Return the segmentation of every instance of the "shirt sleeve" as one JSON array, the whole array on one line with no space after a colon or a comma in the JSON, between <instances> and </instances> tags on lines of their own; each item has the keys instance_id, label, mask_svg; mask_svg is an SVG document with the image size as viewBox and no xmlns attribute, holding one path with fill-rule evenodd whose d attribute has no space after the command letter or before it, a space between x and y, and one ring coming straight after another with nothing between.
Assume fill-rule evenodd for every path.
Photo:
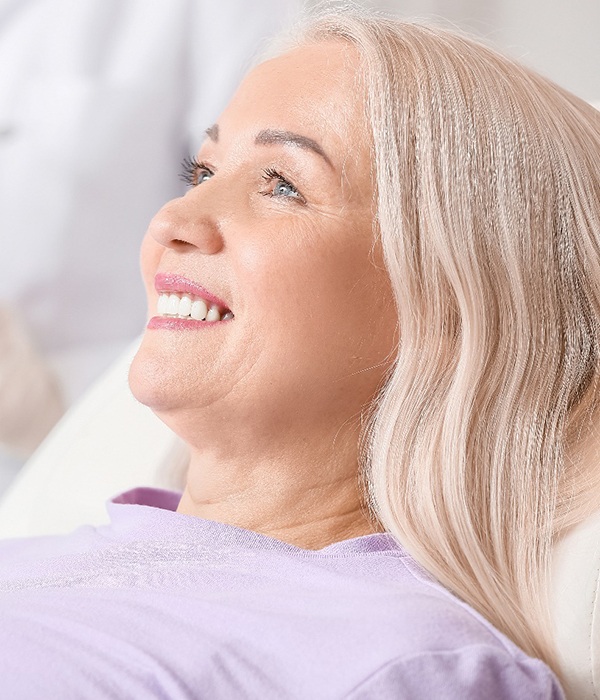
<instances>
[{"instance_id":1,"label":"shirt sleeve","mask_svg":"<svg viewBox=\"0 0 600 700\"><path fill-rule=\"evenodd\" d=\"M549 667L539 660L527 657L517 658L502 648L473 646L457 650L422 653L392 661L381 668L357 687L348 695L347 700L364 700L376 698L380 700L478 700L485 698L496 700L565 700L561 687Z\"/></svg>"}]
</instances>

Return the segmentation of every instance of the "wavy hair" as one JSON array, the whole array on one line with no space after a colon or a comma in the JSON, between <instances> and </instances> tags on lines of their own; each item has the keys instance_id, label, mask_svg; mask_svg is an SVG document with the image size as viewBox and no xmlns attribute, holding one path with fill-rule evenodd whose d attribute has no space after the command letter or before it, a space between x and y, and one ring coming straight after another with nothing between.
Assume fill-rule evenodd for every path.
<instances>
[{"instance_id":1,"label":"wavy hair","mask_svg":"<svg viewBox=\"0 0 600 700\"><path fill-rule=\"evenodd\" d=\"M593 505L591 495L600 493L599 469L586 466L596 443L589 439L599 407L600 309L600 113L567 91L479 42L454 31L384 17L355 9L327 11L311 18L286 45L331 40L350 42L358 50L367 121L372 135L375 222L397 304L399 342L395 361L372 408L364 443L364 469L370 505L379 521L442 583L477 610L528 653L546 661L559 674L547 599L552 550L559 534L583 518Z\"/></svg>"}]
</instances>

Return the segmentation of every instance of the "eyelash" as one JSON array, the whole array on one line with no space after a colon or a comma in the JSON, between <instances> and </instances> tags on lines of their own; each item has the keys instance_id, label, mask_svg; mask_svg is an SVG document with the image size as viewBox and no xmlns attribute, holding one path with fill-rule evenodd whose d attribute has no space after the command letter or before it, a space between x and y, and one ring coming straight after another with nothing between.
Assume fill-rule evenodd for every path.
<instances>
[{"instance_id":1,"label":"eyelash","mask_svg":"<svg viewBox=\"0 0 600 700\"><path fill-rule=\"evenodd\" d=\"M194 187L198 185L198 180L199 172L204 171L211 174L214 174L205 162L199 160L195 157L185 157L182 162L179 178L190 187ZM285 198L293 201L301 205L306 203L304 198L297 188L286 178L279 172L273 168L264 168L262 177L265 182L270 183L274 181L290 188L295 192L297 196ZM271 190L259 192L264 196L271 197L279 197Z\"/></svg>"},{"instance_id":2,"label":"eyelash","mask_svg":"<svg viewBox=\"0 0 600 700\"><path fill-rule=\"evenodd\" d=\"M196 157L186 157L182 160L181 167L181 172L178 178L187 184L189 187L193 187L197 185L198 171L203 170L212 173L212 172L204 162L198 161Z\"/></svg>"}]
</instances>

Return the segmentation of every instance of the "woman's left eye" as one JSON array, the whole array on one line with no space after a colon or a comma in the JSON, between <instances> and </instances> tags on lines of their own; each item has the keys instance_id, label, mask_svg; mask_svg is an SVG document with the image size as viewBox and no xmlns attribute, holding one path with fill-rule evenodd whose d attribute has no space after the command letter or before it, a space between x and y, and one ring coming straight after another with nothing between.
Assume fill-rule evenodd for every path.
<instances>
[{"instance_id":1,"label":"woman's left eye","mask_svg":"<svg viewBox=\"0 0 600 700\"><path fill-rule=\"evenodd\" d=\"M295 186L278 172L272 168L268 168L263 171L263 178L270 186L268 189L260 193L265 196L292 199L299 203L305 203L305 199Z\"/></svg>"}]
</instances>

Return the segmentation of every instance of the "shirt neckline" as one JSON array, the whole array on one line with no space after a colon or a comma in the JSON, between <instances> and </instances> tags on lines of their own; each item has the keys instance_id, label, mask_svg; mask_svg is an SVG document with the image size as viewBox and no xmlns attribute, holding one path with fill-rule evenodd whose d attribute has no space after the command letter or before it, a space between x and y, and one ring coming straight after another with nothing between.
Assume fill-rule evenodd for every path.
<instances>
[{"instance_id":1,"label":"shirt neckline","mask_svg":"<svg viewBox=\"0 0 600 700\"><path fill-rule=\"evenodd\" d=\"M179 544L194 544L201 546L277 551L303 557L342 556L361 554L392 553L397 556L406 554L403 548L391 533L374 533L339 541L317 550L305 549L264 534L229 524L175 512L182 495L176 491L151 487L138 487L118 494L106 504L111 522L110 527L114 534L134 537L139 540L175 540Z\"/></svg>"}]
</instances>

